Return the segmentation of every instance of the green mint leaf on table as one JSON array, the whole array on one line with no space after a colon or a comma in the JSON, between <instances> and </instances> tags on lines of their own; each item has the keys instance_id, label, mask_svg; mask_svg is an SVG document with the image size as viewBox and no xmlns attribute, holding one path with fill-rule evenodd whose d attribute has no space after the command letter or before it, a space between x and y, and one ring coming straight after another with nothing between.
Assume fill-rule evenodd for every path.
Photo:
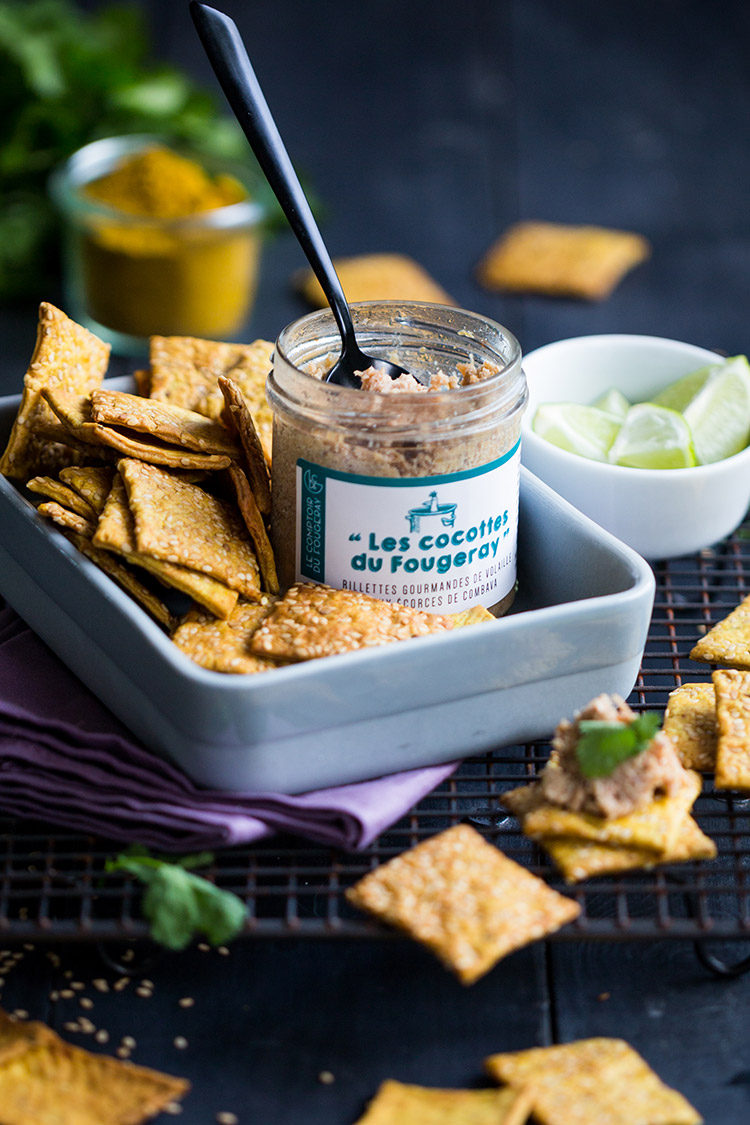
<instances>
[{"instance_id":1,"label":"green mint leaf on table","mask_svg":"<svg viewBox=\"0 0 750 1125\"><path fill-rule=\"evenodd\" d=\"M628 724L617 721L579 720L580 737L576 747L576 754L581 772L586 779L609 777L621 763L638 754L645 749L658 731L661 717L655 712L645 712Z\"/></svg>"},{"instance_id":2,"label":"green mint leaf on table","mask_svg":"<svg viewBox=\"0 0 750 1125\"><path fill-rule=\"evenodd\" d=\"M197 933L204 934L212 945L224 944L241 932L248 910L239 897L218 887L207 879L193 873L189 868L206 866L214 860L212 854L207 852L166 860L151 855L143 847L135 846L107 861L104 869L108 872L124 871L147 885L143 900L143 911L150 924L150 935L155 941L169 949L177 951L185 948Z\"/></svg>"}]
</instances>

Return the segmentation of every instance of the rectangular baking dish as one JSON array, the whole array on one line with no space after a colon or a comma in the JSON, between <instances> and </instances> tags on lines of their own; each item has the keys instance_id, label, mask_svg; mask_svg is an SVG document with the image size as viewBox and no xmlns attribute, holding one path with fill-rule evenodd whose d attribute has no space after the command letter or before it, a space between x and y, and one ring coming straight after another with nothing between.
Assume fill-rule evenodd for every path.
<instances>
[{"instance_id":1,"label":"rectangular baking dish","mask_svg":"<svg viewBox=\"0 0 750 1125\"><path fill-rule=\"evenodd\" d=\"M653 605L654 577L644 559L599 528L522 467L519 536L519 591L511 614L495 622L291 666L256 676L225 675L200 668L183 655L146 613L36 512L26 492L0 476L0 593L74 673L147 747L171 759L199 784L226 790L295 793L441 762L497 747L549 736L556 722L602 691L630 694L638 673ZM4 448L19 402L18 395L0 399L0 448ZM129 380L111 379L106 385L130 390Z\"/></svg>"}]
</instances>

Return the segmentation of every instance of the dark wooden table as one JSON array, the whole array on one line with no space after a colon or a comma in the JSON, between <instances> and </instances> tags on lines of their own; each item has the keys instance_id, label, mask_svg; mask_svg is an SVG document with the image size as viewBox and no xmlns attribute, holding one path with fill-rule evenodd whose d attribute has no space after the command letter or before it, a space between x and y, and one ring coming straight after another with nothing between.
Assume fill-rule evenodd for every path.
<instances>
[{"instance_id":1,"label":"dark wooden table","mask_svg":"<svg viewBox=\"0 0 750 1125\"><path fill-rule=\"evenodd\" d=\"M222 7L238 20L290 152L325 205L325 234L333 254L402 250L422 262L460 303L500 320L518 336L525 351L557 338L613 331L671 336L732 354L750 349L750 8L740 0L711 4L692 0L381 0L377 3L226 0ZM81 1014L77 1000L50 1000L66 979L86 982L96 1023L110 1031L109 1051L130 1034L133 1060L190 1077L193 1087L180 1119L188 1125L208 1125L221 1112L235 1113L240 1122L350 1124L386 1076L428 1085L471 1086L482 1082L481 1060L492 1052L597 1035L623 1036L639 1049L666 1081L683 1091L711 1124L744 1125L750 1118L750 979L721 980L705 971L689 942L548 944L516 952L470 990L459 985L420 949L403 940L238 941L225 953L194 948L143 967L154 994L137 995L138 977L122 992L92 992L93 978L117 979L89 944L15 949L14 967L3 974L2 1003L58 1026ZM493 238L518 217L596 223L641 231L653 244L653 256L601 304L490 295L474 282L473 265ZM245 334L270 338L304 309L289 288L289 276L303 261L293 237L282 232L266 247L258 302ZM183 0L156 0L148 6L160 51L212 83ZM34 337L35 301L0 311L3 343L0 391L17 391Z\"/></svg>"}]
</instances>

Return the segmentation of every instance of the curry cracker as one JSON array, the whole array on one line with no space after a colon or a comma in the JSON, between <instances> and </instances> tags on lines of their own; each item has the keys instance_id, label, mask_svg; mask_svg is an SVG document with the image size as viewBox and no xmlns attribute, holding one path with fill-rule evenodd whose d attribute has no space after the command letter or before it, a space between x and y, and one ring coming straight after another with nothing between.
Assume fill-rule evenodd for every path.
<instances>
[{"instance_id":1,"label":"curry cracker","mask_svg":"<svg viewBox=\"0 0 750 1125\"><path fill-rule=\"evenodd\" d=\"M6 1046L15 1037L15 1051L0 1050L0 1115L4 1125L116 1125L140 1125L186 1094L189 1088L188 1081L141 1066L123 1063L106 1055L95 1054L67 1043L42 1024L35 1022L15 1022L0 1011L0 1026Z\"/></svg>"},{"instance_id":2,"label":"curry cracker","mask_svg":"<svg viewBox=\"0 0 750 1125\"><path fill-rule=\"evenodd\" d=\"M234 674L253 674L267 671L277 666L275 662L252 654L249 649L249 640L269 611L271 603L259 604L241 602L227 619L219 621L196 609L190 610L173 634L172 639L182 652L199 665L213 671Z\"/></svg>"},{"instance_id":3,"label":"curry cracker","mask_svg":"<svg viewBox=\"0 0 750 1125\"><path fill-rule=\"evenodd\" d=\"M492 1055L485 1060L486 1069L495 1079L513 1086L530 1086L534 1118L542 1125L650 1125L701 1125L703 1119L681 1094L664 1084L642 1057L624 1040L600 1037L576 1041L566 1044Z\"/></svg>"},{"instance_id":4,"label":"curry cracker","mask_svg":"<svg viewBox=\"0 0 750 1125\"><path fill-rule=\"evenodd\" d=\"M275 606L251 641L252 650L258 655L293 661L298 661L339 654L441 631L453 627L450 618L432 614L351 591L334 589L328 586L300 583L292 586Z\"/></svg>"},{"instance_id":5,"label":"curry cracker","mask_svg":"<svg viewBox=\"0 0 750 1125\"><path fill-rule=\"evenodd\" d=\"M334 265L349 302L388 300L423 301L453 306L455 302L418 262L405 254L373 254L335 259ZM327 303L319 283L310 269L295 273L293 282L310 304L320 308L326 307Z\"/></svg>"},{"instance_id":6,"label":"curry cracker","mask_svg":"<svg viewBox=\"0 0 750 1125\"><path fill-rule=\"evenodd\" d=\"M111 491L101 515L92 541L94 546L117 553L131 563L153 574L164 583L188 595L211 611L217 618L227 618L237 603L238 593L222 582L198 571L152 557L137 550L133 517L128 506L127 493L122 479L119 475L115 478Z\"/></svg>"},{"instance_id":7,"label":"curry cracker","mask_svg":"<svg viewBox=\"0 0 750 1125\"><path fill-rule=\"evenodd\" d=\"M700 771L713 771L716 763L717 734L715 691L712 683L689 683L681 686L670 693L665 714L663 730L670 738L683 765L688 768Z\"/></svg>"},{"instance_id":8,"label":"curry cracker","mask_svg":"<svg viewBox=\"0 0 750 1125\"><path fill-rule=\"evenodd\" d=\"M715 691L718 740L716 756L715 785L716 789L727 789L750 790L750 672L733 669L722 669L714 671L712 678Z\"/></svg>"},{"instance_id":9,"label":"curry cracker","mask_svg":"<svg viewBox=\"0 0 750 1125\"><path fill-rule=\"evenodd\" d=\"M225 401L225 408L222 415L225 424L230 433L237 435L244 453L248 478L251 484L257 506L262 516L268 516L271 511L271 483L262 443L251 412L237 383L227 377L219 377L218 383Z\"/></svg>"},{"instance_id":10,"label":"curry cracker","mask_svg":"<svg viewBox=\"0 0 750 1125\"><path fill-rule=\"evenodd\" d=\"M40 305L36 344L25 378L20 406L12 428L8 444L0 460L0 474L25 480L38 469L39 442L33 432L44 419L49 421L51 412L41 396L44 388L63 388L73 393L87 394L100 384L107 369L110 347L71 319L53 305L44 302Z\"/></svg>"},{"instance_id":11,"label":"curry cracker","mask_svg":"<svg viewBox=\"0 0 750 1125\"><path fill-rule=\"evenodd\" d=\"M137 460L123 459L117 463L127 490L129 507L134 518L137 548L139 552L204 573L222 582L252 600L259 600L260 582L257 560L242 518L234 506L203 491L199 486L187 483L156 467Z\"/></svg>"},{"instance_id":12,"label":"curry cracker","mask_svg":"<svg viewBox=\"0 0 750 1125\"><path fill-rule=\"evenodd\" d=\"M394 1080L387 1080L382 1083L366 1111L355 1125L525 1125L530 1112L532 1097L527 1089L510 1087L500 1090L485 1089L465 1090L430 1088L402 1083Z\"/></svg>"},{"instance_id":13,"label":"curry cracker","mask_svg":"<svg viewBox=\"0 0 750 1125\"><path fill-rule=\"evenodd\" d=\"M650 244L640 234L594 226L576 226L553 223L528 221L512 225L498 241L494 243L480 263L477 272L479 280L486 288L597 300L607 298L626 273L650 255Z\"/></svg>"},{"instance_id":14,"label":"curry cracker","mask_svg":"<svg viewBox=\"0 0 750 1125\"><path fill-rule=\"evenodd\" d=\"M737 668L750 670L750 594L726 617L718 623L698 641L689 654L691 660L708 663L728 665Z\"/></svg>"},{"instance_id":15,"label":"curry cracker","mask_svg":"<svg viewBox=\"0 0 750 1125\"><path fill-rule=\"evenodd\" d=\"M349 901L386 922L397 926L425 945L466 984L473 983L509 953L554 932L578 916L581 905L559 893L498 850L469 825L459 824L429 839L368 873L346 892Z\"/></svg>"}]
</instances>

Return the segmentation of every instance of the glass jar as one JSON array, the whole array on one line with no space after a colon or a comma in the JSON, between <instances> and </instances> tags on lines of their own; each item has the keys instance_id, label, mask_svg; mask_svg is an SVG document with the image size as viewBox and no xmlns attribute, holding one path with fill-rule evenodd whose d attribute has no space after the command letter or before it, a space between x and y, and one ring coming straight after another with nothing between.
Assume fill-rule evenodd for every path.
<instances>
[{"instance_id":1,"label":"glass jar","mask_svg":"<svg viewBox=\"0 0 750 1125\"><path fill-rule=\"evenodd\" d=\"M123 354L145 355L149 335L184 335L229 341L241 332L253 304L257 284L264 208L252 198L252 185L247 183L248 169L190 154L154 136L133 135L101 139L80 149L50 178L50 193L64 220L64 282L66 311ZM211 175L228 174L249 190L247 199L180 218L163 219L121 211L88 197L85 187L111 172L127 158L161 143L196 161Z\"/></svg>"},{"instance_id":2,"label":"glass jar","mask_svg":"<svg viewBox=\"0 0 750 1125\"><path fill-rule=\"evenodd\" d=\"M266 393L274 413L272 534L282 587L297 581L323 582L437 613L458 612L481 604L499 616L509 608L515 593L521 418L528 397L519 344L512 334L495 322L468 311L427 303L386 301L354 304L352 310L359 345L366 354L397 362L417 376L457 373L457 365L494 365L497 372L476 382L430 393L384 393L337 386L310 375L340 352L340 339L330 310L310 314L283 329L277 341Z\"/></svg>"}]
</instances>

